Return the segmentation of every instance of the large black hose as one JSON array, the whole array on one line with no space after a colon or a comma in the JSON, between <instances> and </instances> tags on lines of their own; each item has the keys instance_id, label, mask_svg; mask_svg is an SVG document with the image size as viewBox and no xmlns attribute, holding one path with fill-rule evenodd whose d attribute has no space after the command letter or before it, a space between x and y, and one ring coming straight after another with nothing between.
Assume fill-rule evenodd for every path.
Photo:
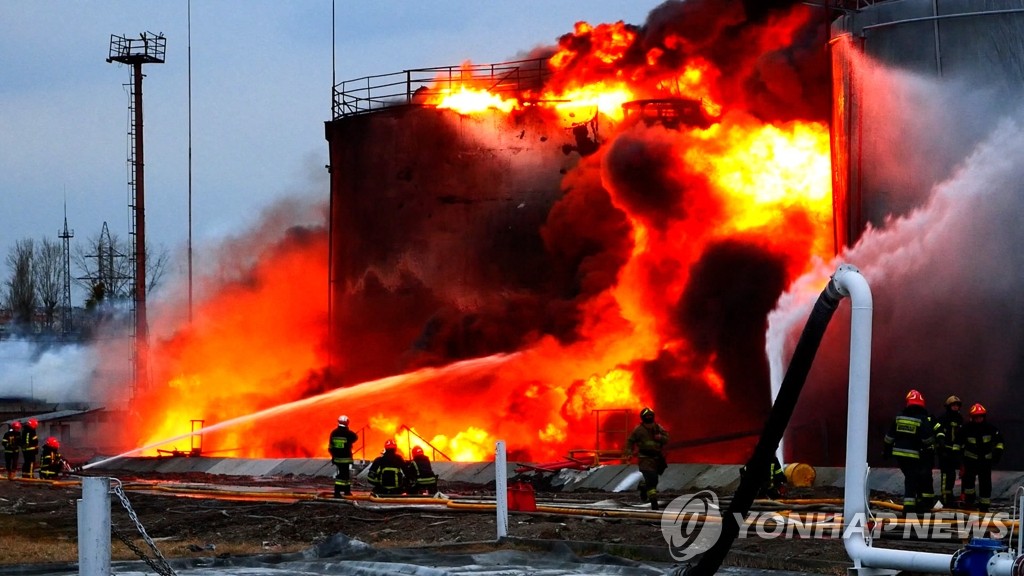
<instances>
[{"instance_id":1,"label":"large black hose","mask_svg":"<svg viewBox=\"0 0 1024 576\"><path fill-rule=\"evenodd\" d=\"M737 489L722 520L722 534L708 551L704 553L696 564L687 568L684 573L688 576L709 576L716 573L739 533L739 523L736 519L747 515L761 485L768 479L773 458L793 412L815 356L826 329L843 296L831 279L816 302L801 335L759 440L746 466Z\"/></svg>"}]
</instances>

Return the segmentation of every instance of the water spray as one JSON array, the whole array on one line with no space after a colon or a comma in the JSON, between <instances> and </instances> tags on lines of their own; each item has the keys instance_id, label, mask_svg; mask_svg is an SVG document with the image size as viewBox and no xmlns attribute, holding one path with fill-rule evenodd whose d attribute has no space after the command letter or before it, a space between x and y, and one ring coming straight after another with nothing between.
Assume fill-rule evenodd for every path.
<instances>
[{"instance_id":1,"label":"water spray","mask_svg":"<svg viewBox=\"0 0 1024 576\"><path fill-rule=\"evenodd\" d=\"M295 410L351 398L367 392L380 393L405 385L409 380L418 380L441 376L466 375L481 369L491 369L496 366L515 360L521 353L499 354L457 362L443 367L435 368L425 368L412 372L364 382L348 387L340 388L314 396L275 406L249 414L236 417L205 427L199 432L190 432L164 439L82 466L83 470L99 466L200 434L212 432L238 425L288 413Z\"/></svg>"}]
</instances>

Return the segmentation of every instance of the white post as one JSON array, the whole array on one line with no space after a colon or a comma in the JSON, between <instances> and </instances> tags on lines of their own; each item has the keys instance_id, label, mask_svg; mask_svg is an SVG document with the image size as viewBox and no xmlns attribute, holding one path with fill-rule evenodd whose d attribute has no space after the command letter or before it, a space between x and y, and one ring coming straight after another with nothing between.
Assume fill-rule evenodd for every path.
<instances>
[{"instance_id":1,"label":"white post","mask_svg":"<svg viewBox=\"0 0 1024 576\"><path fill-rule=\"evenodd\" d=\"M111 512L109 488L109 478L97 477L82 477L82 499L77 500L78 525L79 576L109 576L111 572Z\"/></svg>"},{"instance_id":2,"label":"white post","mask_svg":"<svg viewBox=\"0 0 1024 576\"><path fill-rule=\"evenodd\" d=\"M497 539L501 539L507 536L508 528L508 505L506 451L505 441L499 440L496 444L495 467L496 504L497 524Z\"/></svg>"}]
</instances>

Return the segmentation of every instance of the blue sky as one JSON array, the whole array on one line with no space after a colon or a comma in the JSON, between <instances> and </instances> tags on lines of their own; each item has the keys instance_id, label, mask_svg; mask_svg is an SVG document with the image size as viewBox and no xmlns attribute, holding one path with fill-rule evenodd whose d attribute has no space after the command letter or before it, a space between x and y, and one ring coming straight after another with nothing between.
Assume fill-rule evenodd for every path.
<instances>
[{"instance_id":1,"label":"blue sky","mask_svg":"<svg viewBox=\"0 0 1024 576\"><path fill-rule=\"evenodd\" d=\"M332 52L332 3L328 0L287 2L276 0L191 0L192 230L198 260L204 245L244 230L265 209L286 196L327 199L328 181L324 122L330 119L332 53L336 81L413 68L513 60L538 46L551 45L577 21L642 23L657 2L631 0L487 1L450 0L425 2L387 0L333 3L335 47ZM105 221L113 233L127 239L130 225L127 178L129 66L106 62L111 34L136 37L142 32L163 33L167 39L166 63L144 66L144 106L146 219L149 242L174 254L184 249L188 235L189 142L189 4L186 0L77 2L38 0L0 2L0 282L9 277L5 259L16 239L55 237L63 224L65 201L74 243L97 235Z\"/></svg>"}]
</instances>

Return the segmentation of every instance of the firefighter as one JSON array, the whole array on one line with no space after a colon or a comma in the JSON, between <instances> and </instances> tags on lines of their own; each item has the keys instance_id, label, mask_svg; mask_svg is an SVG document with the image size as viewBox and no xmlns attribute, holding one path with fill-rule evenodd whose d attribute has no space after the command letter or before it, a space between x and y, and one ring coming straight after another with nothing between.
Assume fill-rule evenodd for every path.
<instances>
[{"instance_id":1,"label":"firefighter","mask_svg":"<svg viewBox=\"0 0 1024 576\"><path fill-rule=\"evenodd\" d=\"M945 412L937 418L934 429L938 449L937 453L940 472L940 500L944 506L951 507L955 505L956 501L953 494L957 473L961 470L963 443L962 433L964 422L961 412L962 403L959 397L952 395L945 400Z\"/></svg>"},{"instance_id":2,"label":"firefighter","mask_svg":"<svg viewBox=\"0 0 1024 576\"><path fill-rule=\"evenodd\" d=\"M20 445L23 459L21 478L33 478L35 474L35 466L39 442L37 432L38 421L33 417L23 424L22 436Z\"/></svg>"},{"instance_id":3,"label":"firefighter","mask_svg":"<svg viewBox=\"0 0 1024 576\"><path fill-rule=\"evenodd\" d=\"M626 448L623 458L628 461L636 453L638 457L638 468L644 478L638 487L642 500L650 502L652 510L657 510L659 506L657 498L657 491L658 479L667 467L664 452L664 448L668 441L668 432L655 421L655 414L653 410L645 407L640 413L641 422L632 432L627 440Z\"/></svg>"},{"instance_id":4,"label":"firefighter","mask_svg":"<svg viewBox=\"0 0 1024 576\"><path fill-rule=\"evenodd\" d=\"M63 470L64 460L59 450L60 446L59 441L53 436L47 438L40 452L40 463L39 470L40 478L52 480L56 479Z\"/></svg>"},{"instance_id":5,"label":"firefighter","mask_svg":"<svg viewBox=\"0 0 1024 576\"><path fill-rule=\"evenodd\" d=\"M339 499L343 495L351 495L351 486L350 473L353 460L352 448L359 436L348 428L349 420L348 415L340 415L338 419L338 425L331 433L329 437L328 451L337 470L334 479L334 497Z\"/></svg>"},{"instance_id":6,"label":"firefighter","mask_svg":"<svg viewBox=\"0 0 1024 576\"><path fill-rule=\"evenodd\" d=\"M433 472L431 461L424 453L423 449L416 445L412 450L411 455L412 457L407 464L406 471L406 475L409 485L408 494L424 494L432 495L438 493L438 476Z\"/></svg>"},{"instance_id":7,"label":"firefighter","mask_svg":"<svg viewBox=\"0 0 1024 576\"><path fill-rule=\"evenodd\" d=\"M994 425L987 421L987 411L983 405L976 403L969 410L970 421L963 426L964 447L963 452L964 470L962 480L962 491L966 506L973 507L977 501L978 511L988 512L991 502L991 474L993 466L999 464L1004 448L1002 434ZM977 492L975 488L976 477L978 485Z\"/></svg>"},{"instance_id":8,"label":"firefighter","mask_svg":"<svg viewBox=\"0 0 1024 576\"><path fill-rule=\"evenodd\" d=\"M394 440L389 439L385 443L383 453L371 463L368 473L368 479L373 487L371 496L403 494L406 485L405 472L405 459L397 453L397 445Z\"/></svg>"},{"instance_id":9,"label":"firefighter","mask_svg":"<svg viewBox=\"0 0 1024 576\"><path fill-rule=\"evenodd\" d=\"M903 508L905 513L924 512L931 509L934 503L935 497L931 470L934 458L935 438L935 422L927 412L923 395L918 390L910 390L905 397L906 405L892 423L884 439L883 457L888 458L894 455L904 476L904 491Z\"/></svg>"},{"instance_id":10,"label":"firefighter","mask_svg":"<svg viewBox=\"0 0 1024 576\"><path fill-rule=\"evenodd\" d=\"M8 479L13 480L17 469L20 449L22 424L17 421L9 424L9 428L2 437L2 443L5 461L5 465L8 475Z\"/></svg>"},{"instance_id":11,"label":"firefighter","mask_svg":"<svg viewBox=\"0 0 1024 576\"><path fill-rule=\"evenodd\" d=\"M777 456L773 456L769 469L768 478L759 490L759 497L775 500L784 496L787 490L786 483L786 478L783 466Z\"/></svg>"},{"instance_id":12,"label":"firefighter","mask_svg":"<svg viewBox=\"0 0 1024 576\"><path fill-rule=\"evenodd\" d=\"M783 497L787 491L786 484L786 478L783 466L777 456L773 456L772 461L769 468L768 475L758 487L757 498L774 500ZM740 469L741 476L747 473L747 468L744 464Z\"/></svg>"}]
</instances>

